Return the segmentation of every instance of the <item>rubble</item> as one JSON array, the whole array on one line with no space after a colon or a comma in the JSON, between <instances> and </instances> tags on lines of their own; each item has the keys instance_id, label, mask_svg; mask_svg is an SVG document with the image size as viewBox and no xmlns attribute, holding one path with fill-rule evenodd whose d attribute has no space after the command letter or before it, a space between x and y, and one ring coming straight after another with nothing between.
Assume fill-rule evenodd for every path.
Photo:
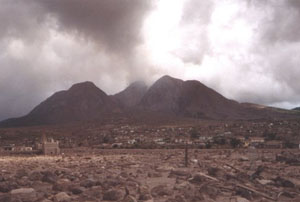
<instances>
[{"instance_id":1,"label":"rubble","mask_svg":"<svg viewBox=\"0 0 300 202\"><path fill-rule=\"evenodd\" d=\"M274 150L257 149L255 153L260 154L246 161L240 161L241 157L246 156L248 151L244 149L189 149L189 166L185 168L185 154L184 149L163 150L159 149L153 150L113 149L109 150L93 149L77 152L65 152L63 156L0 156L0 163L1 176L0 181L0 201L20 200L43 201L119 201L127 202L146 201L160 202L227 201L243 202L252 201L299 201L300 195L300 167L294 164L287 164L285 160L275 156L283 156L287 158L295 158L300 154L299 150Z\"/></svg>"}]
</instances>

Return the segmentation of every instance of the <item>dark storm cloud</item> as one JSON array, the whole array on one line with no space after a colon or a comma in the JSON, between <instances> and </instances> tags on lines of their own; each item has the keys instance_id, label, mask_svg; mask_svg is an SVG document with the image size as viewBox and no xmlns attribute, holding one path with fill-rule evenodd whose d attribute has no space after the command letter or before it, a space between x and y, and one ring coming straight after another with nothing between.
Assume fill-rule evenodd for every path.
<instances>
[{"instance_id":1,"label":"dark storm cloud","mask_svg":"<svg viewBox=\"0 0 300 202\"><path fill-rule=\"evenodd\" d=\"M36 0L37 3L50 15L57 19L58 26L61 31L72 32L87 39L93 40L101 48L105 48L114 53L129 53L135 46L135 45L141 42L142 38L140 34L140 29L142 25L143 19L150 7L150 1L146 0L85 0L50 0L44 1Z\"/></svg>"},{"instance_id":2,"label":"dark storm cloud","mask_svg":"<svg viewBox=\"0 0 300 202\"><path fill-rule=\"evenodd\" d=\"M179 23L176 27L180 37L180 45L178 49L167 53L175 60L169 61L158 53L158 57L153 58L149 56L152 50L147 53L147 39L143 32L144 21L152 11L156 9L157 0L0 0L0 120L25 114L30 111L33 107L56 91L66 89L76 82L91 80L102 89L108 93L115 93L134 80L161 76L167 73L180 72L176 75L183 78L185 74L194 76L188 79L197 79L197 69L201 69L198 79L228 97L240 101L255 102L261 104L284 106L295 106L300 104L300 88L298 80L300 73L300 23L300 0L294 0L186 0L183 8L183 12ZM161 19L167 26L168 14L158 13ZM156 64L160 64L161 60L165 61L167 66L155 68ZM230 16L225 12L233 9L234 15ZM155 51L159 52L159 44L154 44ZM253 36L247 36L249 26ZM171 11L172 1L168 2ZM156 34L155 30L151 30L151 34ZM216 13L217 7L221 13ZM162 39L155 41L161 43ZM168 34L173 34L172 29ZM195 71L190 72L192 67Z\"/></svg>"},{"instance_id":3,"label":"dark storm cloud","mask_svg":"<svg viewBox=\"0 0 300 202\"><path fill-rule=\"evenodd\" d=\"M37 104L57 90L66 89L76 82L87 80L92 80L101 88L107 92L115 92L123 87L126 83L146 73L136 67L144 61L135 55L135 49L143 40L141 33L142 22L152 8L152 1L130 0L6 0L0 0L0 89L1 93L0 100L0 120L10 117L23 115L27 113ZM115 82L116 78L121 80Z\"/></svg>"}]
</instances>

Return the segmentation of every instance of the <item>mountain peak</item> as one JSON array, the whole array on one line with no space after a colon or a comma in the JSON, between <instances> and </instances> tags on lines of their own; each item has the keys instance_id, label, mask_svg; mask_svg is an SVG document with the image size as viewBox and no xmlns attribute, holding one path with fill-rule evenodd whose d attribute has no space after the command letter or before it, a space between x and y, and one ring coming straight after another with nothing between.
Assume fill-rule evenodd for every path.
<instances>
[{"instance_id":1,"label":"mountain peak","mask_svg":"<svg viewBox=\"0 0 300 202\"><path fill-rule=\"evenodd\" d=\"M68 90L72 90L87 89L94 88L98 88L93 82L89 81L84 81L86 82L75 83L77 84L72 85L70 89Z\"/></svg>"},{"instance_id":2,"label":"mountain peak","mask_svg":"<svg viewBox=\"0 0 300 202\"><path fill-rule=\"evenodd\" d=\"M159 82L163 82L161 81L166 82L177 82L181 81L182 83L182 80L172 77L168 75L165 75L163 76L156 81Z\"/></svg>"},{"instance_id":3,"label":"mountain peak","mask_svg":"<svg viewBox=\"0 0 300 202\"><path fill-rule=\"evenodd\" d=\"M113 96L123 107L132 107L138 104L146 92L148 88L148 86L142 81L137 81L132 83L127 87L127 88L122 91L118 93Z\"/></svg>"},{"instance_id":4,"label":"mountain peak","mask_svg":"<svg viewBox=\"0 0 300 202\"><path fill-rule=\"evenodd\" d=\"M147 86L144 81L136 81L132 83L126 88L138 88L143 87L141 88L146 87L147 87Z\"/></svg>"}]
</instances>

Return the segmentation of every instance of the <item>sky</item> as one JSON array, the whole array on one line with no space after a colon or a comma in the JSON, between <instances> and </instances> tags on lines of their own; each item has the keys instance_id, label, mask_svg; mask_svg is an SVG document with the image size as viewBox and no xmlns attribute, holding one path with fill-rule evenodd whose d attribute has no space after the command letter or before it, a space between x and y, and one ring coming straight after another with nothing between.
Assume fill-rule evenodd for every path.
<instances>
[{"instance_id":1,"label":"sky","mask_svg":"<svg viewBox=\"0 0 300 202\"><path fill-rule=\"evenodd\" d=\"M208 0L204 1L194 0L65 0L0 0L0 120L25 115L38 104L57 91L67 89L74 83L91 81L108 94L117 93L136 80L143 80L149 84L165 74L185 80L198 80L228 98L243 102L248 102L290 109L300 105L300 33L300 0Z\"/></svg>"}]
</instances>

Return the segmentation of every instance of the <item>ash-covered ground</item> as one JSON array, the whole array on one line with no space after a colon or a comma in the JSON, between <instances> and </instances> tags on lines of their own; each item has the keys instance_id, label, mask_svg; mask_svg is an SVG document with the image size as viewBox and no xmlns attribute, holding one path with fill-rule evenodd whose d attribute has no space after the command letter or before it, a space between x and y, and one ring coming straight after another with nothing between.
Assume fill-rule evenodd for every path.
<instances>
[{"instance_id":1,"label":"ash-covered ground","mask_svg":"<svg viewBox=\"0 0 300 202\"><path fill-rule=\"evenodd\" d=\"M45 202L54 201L120 201L133 202L137 201L162 202L223 201L228 202L267 201L300 201L300 150L260 149L239 149L235 150L217 149L188 149L188 167L185 167L185 149L159 150L148 149L142 150L127 149L102 150L96 149L82 148L75 150L65 150L63 154L58 156L0 156L0 202L41 201Z\"/></svg>"}]
</instances>

